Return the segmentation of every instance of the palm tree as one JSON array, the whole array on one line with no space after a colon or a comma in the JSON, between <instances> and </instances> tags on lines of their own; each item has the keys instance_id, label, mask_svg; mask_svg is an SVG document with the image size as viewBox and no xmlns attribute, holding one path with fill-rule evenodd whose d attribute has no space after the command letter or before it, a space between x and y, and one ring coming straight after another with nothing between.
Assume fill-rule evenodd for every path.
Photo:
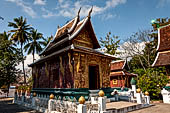
<instances>
[{"instance_id":1,"label":"palm tree","mask_svg":"<svg viewBox=\"0 0 170 113\"><path fill-rule=\"evenodd\" d=\"M41 52L42 50L42 46L45 46L45 42L40 39L43 39L42 35L43 37L42 33L37 32L37 30L33 30L35 29L31 30L31 33L30 38L31 36L30 42L26 44L24 48L26 53L27 50L29 55L30 54L32 53L33 57L33 63L35 59L34 57L34 54L37 53L37 54Z\"/></svg>"},{"instance_id":2,"label":"palm tree","mask_svg":"<svg viewBox=\"0 0 170 113\"><path fill-rule=\"evenodd\" d=\"M53 38L52 34L49 38L48 36L47 39L43 38L45 45L46 46L47 46L49 42L53 39Z\"/></svg>"},{"instance_id":3,"label":"palm tree","mask_svg":"<svg viewBox=\"0 0 170 113\"><path fill-rule=\"evenodd\" d=\"M32 28L33 27L29 27L31 26L27 24L26 17L24 20L22 16L18 18L14 18L14 22L9 22L8 25L9 27L13 27L15 29L13 30L9 31L13 33L11 37L11 41L12 39L13 41L18 43L19 45L20 43L21 48L21 52L23 60L22 61L23 69L24 79L24 83L26 83L26 76L24 66L24 60L23 49L23 45L28 41L30 33L29 32Z\"/></svg>"},{"instance_id":4,"label":"palm tree","mask_svg":"<svg viewBox=\"0 0 170 113\"><path fill-rule=\"evenodd\" d=\"M5 30L3 33L0 33L0 38L3 38L4 40L8 40L8 43L5 44L8 44L8 50L12 52L17 50L16 49L15 46L16 48L16 44L14 43L10 40L10 36L11 34L6 32Z\"/></svg>"}]
</instances>

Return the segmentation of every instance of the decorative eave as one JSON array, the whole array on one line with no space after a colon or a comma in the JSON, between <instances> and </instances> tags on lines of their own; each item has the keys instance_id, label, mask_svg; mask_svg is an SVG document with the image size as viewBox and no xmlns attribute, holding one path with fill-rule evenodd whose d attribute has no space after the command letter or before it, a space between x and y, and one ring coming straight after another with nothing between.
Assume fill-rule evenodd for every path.
<instances>
[{"instance_id":1,"label":"decorative eave","mask_svg":"<svg viewBox=\"0 0 170 113\"><path fill-rule=\"evenodd\" d=\"M90 18L92 17L90 17L92 10L92 8L91 8L87 17L86 17L82 20L80 22L79 17L80 9L77 16L78 17L76 17L62 27L58 29L57 30L57 31L53 40L51 41L50 42L45 49L38 55L43 55L45 53L49 51L53 48L55 48L60 45L60 44L70 40L73 40L81 31L88 23L90 26L89 28L91 29L93 37L92 35L91 38L92 36L92 41L94 45L94 49L100 48L100 46L96 36L94 32L94 30L91 23ZM71 28L67 30L68 31L64 33L68 35L64 35L63 38L60 38L62 39L57 41L59 42L55 42L55 40L59 39L61 36L60 34L58 38L58 34L60 33L57 33L61 30L60 29L64 28L68 25L73 22L74 20L74 23L73 23Z\"/></svg>"},{"instance_id":2,"label":"decorative eave","mask_svg":"<svg viewBox=\"0 0 170 113\"><path fill-rule=\"evenodd\" d=\"M168 51L158 52L154 62L152 65L152 67L166 66L170 65L170 50Z\"/></svg>"},{"instance_id":3,"label":"decorative eave","mask_svg":"<svg viewBox=\"0 0 170 113\"><path fill-rule=\"evenodd\" d=\"M45 56L41 58L33 63L27 66L31 67L36 64L38 64L44 62L46 60L51 58L52 57L56 55L58 55L69 50L74 49L73 46L74 45L71 45L67 47L53 53L47 56Z\"/></svg>"},{"instance_id":4,"label":"decorative eave","mask_svg":"<svg viewBox=\"0 0 170 113\"><path fill-rule=\"evenodd\" d=\"M158 29L158 45L156 50L159 52L170 50L170 24L159 28Z\"/></svg>"},{"instance_id":5,"label":"decorative eave","mask_svg":"<svg viewBox=\"0 0 170 113\"><path fill-rule=\"evenodd\" d=\"M110 66L111 70L112 71L118 71L123 70L126 64L126 61L124 60L119 60L111 62L111 68Z\"/></svg>"},{"instance_id":6,"label":"decorative eave","mask_svg":"<svg viewBox=\"0 0 170 113\"><path fill-rule=\"evenodd\" d=\"M74 47L73 51L78 52L82 52L83 53L96 55L102 57L110 58L111 60L115 60L116 58L110 55L108 55L104 53L94 49L83 47L78 46L74 46Z\"/></svg>"},{"instance_id":7,"label":"decorative eave","mask_svg":"<svg viewBox=\"0 0 170 113\"><path fill-rule=\"evenodd\" d=\"M47 56L45 56L41 58L33 63L27 66L31 67L36 64L38 64L44 62L46 60L51 58L56 55L63 54L61 53L65 52L69 50L72 50L77 52L81 52L89 54L93 54L98 56L110 58L111 60L115 60L116 58L112 56L109 56L105 54L94 49L83 47L76 46L72 44L72 45L69 46L53 53Z\"/></svg>"},{"instance_id":8,"label":"decorative eave","mask_svg":"<svg viewBox=\"0 0 170 113\"><path fill-rule=\"evenodd\" d=\"M117 72L112 72L110 73L110 77L121 76L137 76L137 74L131 73L124 71L115 71Z\"/></svg>"},{"instance_id":9,"label":"decorative eave","mask_svg":"<svg viewBox=\"0 0 170 113\"><path fill-rule=\"evenodd\" d=\"M79 15L81 8L80 8L76 17L74 18L66 24L63 26L57 29L57 30L53 39L54 40L51 40L48 44L39 55L43 55L48 49L49 51L50 46L50 44L51 46L53 42L58 39L62 36L67 34L71 34L75 29L77 25L80 20L80 16ZM59 31L63 29L67 30L65 32L61 34L61 32L59 35ZM72 23L73 21L73 23L70 29L67 29L67 26Z\"/></svg>"}]
</instances>

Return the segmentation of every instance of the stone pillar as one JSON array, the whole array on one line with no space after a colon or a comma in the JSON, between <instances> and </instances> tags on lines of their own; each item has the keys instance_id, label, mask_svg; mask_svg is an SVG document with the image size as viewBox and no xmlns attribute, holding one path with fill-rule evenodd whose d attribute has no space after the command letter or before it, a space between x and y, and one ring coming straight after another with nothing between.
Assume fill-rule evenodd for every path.
<instances>
[{"instance_id":1,"label":"stone pillar","mask_svg":"<svg viewBox=\"0 0 170 113\"><path fill-rule=\"evenodd\" d=\"M130 82L132 89L132 90L134 93L135 96L136 92L136 81L133 77Z\"/></svg>"},{"instance_id":2,"label":"stone pillar","mask_svg":"<svg viewBox=\"0 0 170 113\"><path fill-rule=\"evenodd\" d=\"M142 100L141 89L139 87L136 92L137 103L140 104L142 104Z\"/></svg>"},{"instance_id":3,"label":"stone pillar","mask_svg":"<svg viewBox=\"0 0 170 113\"><path fill-rule=\"evenodd\" d=\"M17 95L17 91L15 91L13 103L17 103L18 96Z\"/></svg>"},{"instance_id":4,"label":"stone pillar","mask_svg":"<svg viewBox=\"0 0 170 113\"><path fill-rule=\"evenodd\" d=\"M32 101L32 106L35 107L36 105L36 93L34 91Z\"/></svg>"},{"instance_id":5,"label":"stone pillar","mask_svg":"<svg viewBox=\"0 0 170 113\"><path fill-rule=\"evenodd\" d=\"M163 87L163 91L162 89L161 92L163 99L163 103L167 103L170 104L170 91L169 91L164 88Z\"/></svg>"},{"instance_id":6,"label":"stone pillar","mask_svg":"<svg viewBox=\"0 0 170 113\"><path fill-rule=\"evenodd\" d=\"M54 95L52 93L50 96L50 100L48 102L48 112L50 113L54 110L53 106L54 107L53 105L55 101L54 99Z\"/></svg>"},{"instance_id":7,"label":"stone pillar","mask_svg":"<svg viewBox=\"0 0 170 113\"><path fill-rule=\"evenodd\" d=\"M145 95L145 102L146 104L150 104L150 97L148 92L146 90Z\"/></svg>"},{"instance_id":8,"label":"stone pillar","mask_svg":"<svg viewBox=\"0 0 170 113\"><path fill-rule=\"evenodd\" d=\"M132 86L132 90L134 93L135 95L136 93L136 85L130 85Z\"/></svg>"},{"instance_id":9,"label":"stone pillar","mask_svg":"<svg viewBox=\"0 0 170 113\"><path fill-rule=\"evenodd\" d=\"M25 100L25 92L23 90L21 100L23 103Z\"/></svg>"},{"instance_id":10,"label":"stone pillar","mask_svg":"<svg viewBox=\"0 0 170 113\"><path fill-rule=\"evenodd\" d=\"M78 112L79 113L87 113L87 109L85 103L84 105L85 101L85 99L82 95L79 99Z\"/></svg>"},{"instance_id":11,"label":"stone pillar","mask_svg":"<svg viewBox=\"0 0 170 113\"><path fill-rule=\"evenodd\" d=\"M99 110L100 113L108 113L106 110L106 98L104 97L104 93L101 89L101 91L99 91L99 99L98 97Z\"/></svg>"},{"instance_id":12,"label":"stone pillar","mask_svg":"<svg viewBox=\"0 0 170 113\"><path fill-rule=\"evenodd\" d=\"M98 102L100 106L99 110L102 111L106 111L106 98L104 97L99 97L98 100Z\"/></svg>"},{"instance_id":13,"label":"stone pillar","mask_svg":"<svg viewBox=\"0 0 170 113\"><path fill-rule=\"evenodd\" d=\"M96 97L91 97L91 104L97 104Z\"/></svg>"}]
</instances>

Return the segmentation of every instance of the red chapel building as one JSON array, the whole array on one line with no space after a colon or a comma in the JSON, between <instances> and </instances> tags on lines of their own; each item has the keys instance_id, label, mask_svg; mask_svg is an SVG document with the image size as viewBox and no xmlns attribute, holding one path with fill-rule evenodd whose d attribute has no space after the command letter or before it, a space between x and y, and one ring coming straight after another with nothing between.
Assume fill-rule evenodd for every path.
<instances>
[{"instance_id":1,"label":"red chapel building","mask_svg":"<svg viewBox=\"0 0 170 113\"><path fill-rule=\"evenodd\" d=\"M130 87L130 82L132 78L132 77L136 77L138 75L131 73L130 73L126 71L127 67L127 62L123 60L118 60L120 61L115 61L111 63L111 67L110 78L110 86L113 87Z\"/></svg>"}]
</instances>

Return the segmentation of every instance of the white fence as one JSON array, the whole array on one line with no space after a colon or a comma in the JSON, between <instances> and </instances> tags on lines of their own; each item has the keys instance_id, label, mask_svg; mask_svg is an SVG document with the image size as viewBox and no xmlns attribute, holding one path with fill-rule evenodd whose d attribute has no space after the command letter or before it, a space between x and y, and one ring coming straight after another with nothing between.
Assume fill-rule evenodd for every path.
<instances>
[{"instance_id":1,"label":"white fence","mask_svg":"<svg viewBox=\"0 0 170 113\"><path fill-rule=\"evenodd\" d=\"M50 113L108 113L112 112L114 113L114 110L110 111L106 111L106 102L107 98L105 96L104 98L104 93L105 92L101 91L103 93L99 94L99 97L91 98L91 100L85 102L84 96L79 98L79 103L75 101L75 99L72 100L68 98L68 99L63 98L61 101L61 97L55 98L53 94L49 96L45 96L41 95L36 96L36 94L34 94L30 96L28 96L23 93L22 95L15 93L14 102L15 103L23 105L39 111L41 112ZM143 93L139 92L135 94L136 98L138 104L142 105L143 104L149 104L150 99L149 96L145 95L143 99L142 94ZM144 103L143 101L144 99Z\"/></svg>"}]
</instances>

